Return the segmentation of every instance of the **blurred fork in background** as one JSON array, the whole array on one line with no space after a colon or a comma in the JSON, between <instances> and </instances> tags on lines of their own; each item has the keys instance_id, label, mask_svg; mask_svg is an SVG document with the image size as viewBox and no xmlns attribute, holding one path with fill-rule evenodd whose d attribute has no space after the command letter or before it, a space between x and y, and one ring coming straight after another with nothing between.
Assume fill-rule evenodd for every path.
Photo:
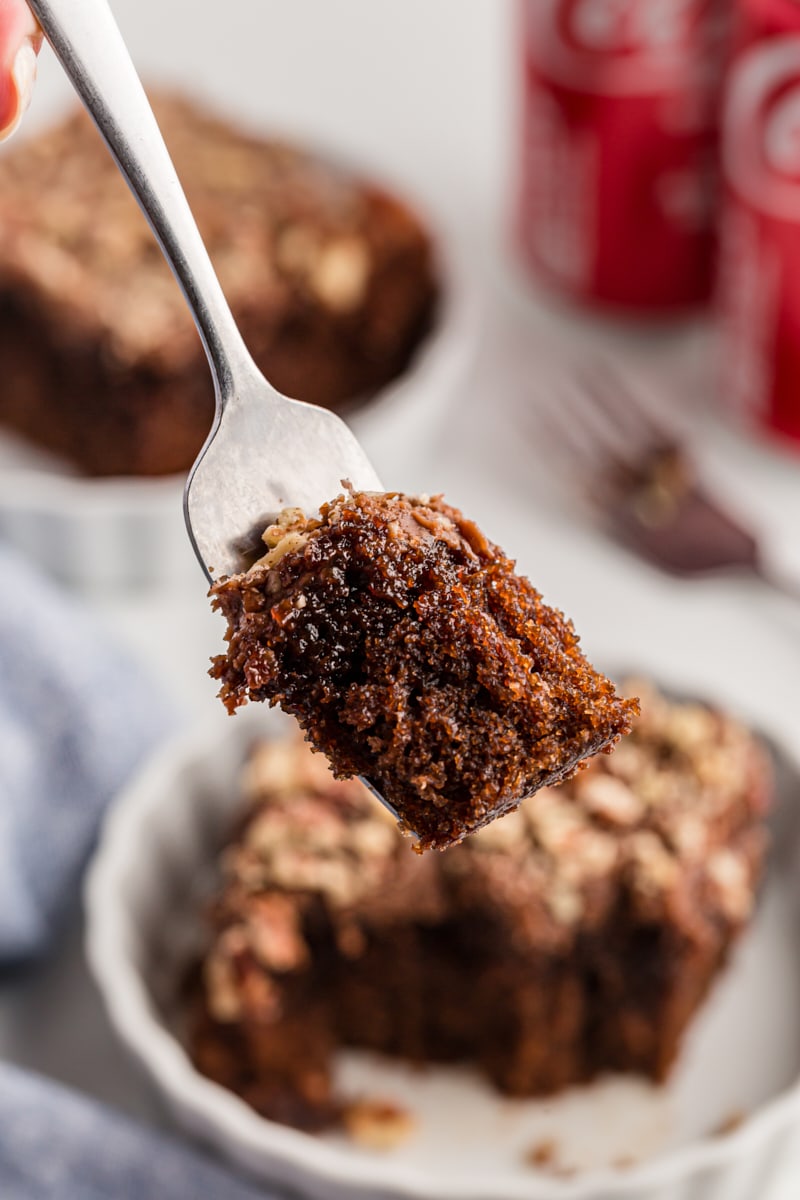
<instances>
[{"instance_id":1,"label":"blurred fork in background","mask_svg":"<svg viewBox=\"0 0 800 1200\"><path fill-rule=\"evenodd\" d=\"M706 488L686 447L687 434L680 423L656 411L653 401L606 361L593 362L562 376L537 414L537 428L549 454L560 462L611 537L645 560L669 573L685 578L728 572L756 576L786 595L800 600L800 583L780 576L769 564L758 538Z\"/></svg>"}]
</instances>

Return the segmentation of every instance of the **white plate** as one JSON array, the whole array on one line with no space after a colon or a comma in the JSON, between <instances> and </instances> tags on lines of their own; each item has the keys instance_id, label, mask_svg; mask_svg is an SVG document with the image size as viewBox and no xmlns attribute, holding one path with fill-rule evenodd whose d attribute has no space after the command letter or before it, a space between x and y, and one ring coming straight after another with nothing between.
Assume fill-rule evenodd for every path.
<instances>
[{"instance_id":1,"label":"white plate","mask_svg":"<svg viewBox=\"0 0 800 1200\"><path fill-rule=\"evenodd\" d=\"M87 478L69 472L61 462L0 431L0 536L25 552L56 577L75 586L87 588L134 588L199 579L199 569L186 536L182 510L183 475L152 479L128 478ZM465 265L442 237L437 237L442 293L437 320L405 371L347 419L388 488L403 488L406 469L417 461L435 437L452 400L466 380L475 345L478 307L477 290Z\"/></svg>"},{"instance_id":2,"label":"white plate","mask_svg":"<svg viewBox=\"0 0 800 1200\"><path fill-rule=\"evenodd\" d=\"M610 1079L547 1101L508 1101L492 1091L472 1071L436 1069L417 1073L368 1055L343 1055L339 1068L344 1081L407 1106L418 1120L415 1136L389 1154L370 1153L338 1136L312 1137L260 1118L238 1098L196 1073L181 1046L173 997L177 965L198 944L200 896L209 886L209 868L235 814L235 776L254 735L277 726L270 714L255 709L200 731L166 749L117 801L107 821L87 883L88 957L112 1020L124 1042L144 1066L181 1126L264 1179L293 1186L320 1200L399 1197L439 1200L734 1200L787 1200L786 1182L800 1166L800 765L781 753L775 846L763 895L753 926L693 1027L670 1085L658 1089L633 1080ZM557 1142L559 1163L577 1169L573 1178L556 1178L525 1163L525 1153L544 1139ZM718 1127L739 1112L747 1117L736 1131L717 1137ZM636 1160L622 1170L618 1159Z\"/></svg>"}]
</instances>

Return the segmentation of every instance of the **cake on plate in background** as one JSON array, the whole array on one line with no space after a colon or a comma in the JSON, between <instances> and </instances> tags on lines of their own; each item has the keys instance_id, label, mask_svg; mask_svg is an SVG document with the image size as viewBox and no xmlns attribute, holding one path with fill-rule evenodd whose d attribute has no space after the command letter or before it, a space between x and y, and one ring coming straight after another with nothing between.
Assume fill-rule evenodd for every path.
<instances>
[{"instance_id":1,"label":"cake on plate in background","mask_svg":"<svg viewBox=\"0 0 800 1200\"><path fill-rule=\"evenodd\" d=\"M243 773L245 807L238 830L221 856L222 883L209 912L207 949L189 987L190 1052L198 1068L271 1119L313 1130L345 1122L352 1098L338 1095L331 1070L337 1049L355 1046L417 1063L466 1063L478 1069L501 1092L515 1097L549 1095L607 1072L626 1072L662 1082L676 1059L684 1033L752 914L766 843L764 816L771 798L771 771L764 748L742 724L710 706L672 701L636 680L643 713L619 748L560 787L543 789L514 812L440 854L415 855L387 814L358 780L334 781L324 760L298 742L264 743L255 749Z\"/></svg>"},{"instance_id":2,"label":"cake on plate in background","mask_svg":"<svg viewBox=\"0 0 800 1200\"><path fill-rule=\"evenodd\" d=\"M57 127L13 148L0 159L0 347L4 384L0 398L0 425L60 455L89 475L162 475L188 470L211 426L214 395L207 363L189 311L142 214L88 116L82 110ZM225 293L251 352L272 383L290 396L343 411L356 406L404 371L434 320L439 289L434 250L427 230L407 205L383 189L324 158L287 143L253 136L180 97L154 96L154 108Z\"/></svg>"}]
</instances>

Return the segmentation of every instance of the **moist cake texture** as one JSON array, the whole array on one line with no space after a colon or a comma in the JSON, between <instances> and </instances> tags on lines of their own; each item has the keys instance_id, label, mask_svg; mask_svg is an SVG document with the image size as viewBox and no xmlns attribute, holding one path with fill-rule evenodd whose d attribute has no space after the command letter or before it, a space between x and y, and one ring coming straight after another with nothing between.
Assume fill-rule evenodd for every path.
<instances>
[{"instance_id":1,"label":"moist cake texture","mask_svg":"<svg viewBox=\"0 0 800 1200\"><path fill-rule=\"evenodd\" d=\"M770 771L764 752L749 732L731 718L701 705L671 703L639 681L643 715L614 755L596 757L586 770L561 787L544 789L518 809L442 855L413 855L396 827L358 781L334 781L323 760L298 742L260 745L244 771L246 806L237 834L222 855L223 882L209 913L209 945L191 993L191 1054L199 1069L271 1118L313 1130L343 1120L350 1098L336 1094L331 1077L332 1056L340 1046L360 1047L419 1063L469 1063L503 1093L515 1096L546 1095L609 1071L637 1073L658 1081L665 1079L687 1026L752 913L765 844L763 818L770 796Z\"/></svg>"},{"instance_id":2,"label":"moist cake texture","mask_svg":"<svg viewBox=\"0 0 800 1200\"><path fill-rule=\"evenodd\" d=\"M90 474L161 474L190 467L212 424L213 390L205 356L185 302L138 207L88 116L81 111L54 129L14 146L0 158L0 360L3 366L0 423L65 456ZM154 108L224 290L250 351L271 382L289 396L341 410L360 401L403 371L432 323L438 290L432 245L425 229L408 207L385 191L322 158L285 143L256 138L180 98L155 95Z\"/></svg>"},{"instance_id":3,"label":"moist cake texture","mask_svg":"<svg viewBox=\"0 0 800 1200\"><path fill-rule=\"evenodd\" d=\"M214 585L211 598L228 620L228 651L214 661L212 673L223 682L220 695L231 711L248 699L270 701L296 717L313 745L328 756L337 775L366 777L396 810L405 828L418 835L420 849L450 845L518 804L522 798L573 773L587 757L615 743L629 728L638 703L618 696L612 683L588 664L571 623L547 605L529 581L515 573L514 564L469 521L440 498L415 498L396 493L349 493L322 507L321 519L306 520L298 510L289 510L265 535L269 551L251 570Z\"/></svg>"}]
</instances>

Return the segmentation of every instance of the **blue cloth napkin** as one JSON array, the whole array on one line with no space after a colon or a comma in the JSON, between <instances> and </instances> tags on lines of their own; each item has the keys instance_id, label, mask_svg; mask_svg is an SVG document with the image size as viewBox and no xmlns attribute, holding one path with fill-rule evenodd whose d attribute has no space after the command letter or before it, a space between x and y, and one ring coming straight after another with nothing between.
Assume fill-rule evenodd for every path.
<instances>
[{"instance_id":1,"label":"blue cloth napkin","mask_svg":"<svg viewBox=\"0 0 800 1200\"><path fill-rule=\"evenodd\" d=\"M61 919L76 901L82 872L107 803L174 722L154 685L115 643L90 612L6 548L0 546L0 967L42 956L58 933ZM0 1061L0 1200L195 1200L199 1197L252 1200L266 1193L221 1169L179 1142L169 1140L56 1083Z\"/></svg>"},{"instance_id":2,"label":"blue cloth napkin","mask_svg":"<svg viewBox=\"0 0 800 1200\"><path fill-rule=\"evenodd\" d=\"M0 1197L4 1200L260 1200L276 1195L232 1176L197 1153L140 1126L59 1085L0 1063Z\"/></svg>"},{"instance_id":3,"label":"blue cloth napkin","mask_svg":"<svg viewBox=\"0 0 800 1200\"><path fill-rule=\"evenodd\" d=\"M0 546L0 965L42 954L58 928L59 918L77 893L79 880L105 807L145 755L173 724L157 690L108 636L90 612L6 548Z\"/></svg>"}]
</instances>

